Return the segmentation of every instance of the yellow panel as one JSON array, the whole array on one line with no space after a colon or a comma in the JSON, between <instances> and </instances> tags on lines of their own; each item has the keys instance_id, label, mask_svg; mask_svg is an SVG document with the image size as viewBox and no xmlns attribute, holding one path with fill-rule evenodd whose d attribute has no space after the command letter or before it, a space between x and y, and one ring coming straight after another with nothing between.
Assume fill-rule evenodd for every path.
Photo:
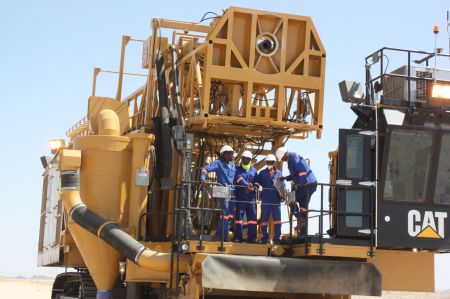
<instances>
[{"instance_id":1,"label":"yellow panel","mask_svg":"<svg viewBox=\"0 0 450 299\"><path fill-rule=\"evenodd\" d=\"M237 49L244 59L248 66L249 53L250 47L250 36L251 32L248 30L243 30L251 27L251 14L241 13L235 13L233 20L234 21L233 26L232 40Z\"/></svg>"},{"instance_id":2,"label":"yellow panel","mask_svg":"<svg viewBox=\"0 0 450 299\"><path fill-rule=\"evenodd\" d=\"M64 266L67 267L86 267L86 266L83 259L80 254L80 253L78 249L75 245L73 246L65 246L68 247L64 249L65 253L64 254Z\"/></svg>"},{"instance_id":3,"label":"yellow panel","mask_svg":"<svg viewBox=\"0 0 450 299\"><path fill-rule=\"evenodd\" d=\"M306 22L297 20L288 20L288 34L287 45L286 49L287 53L286 62L288 68L300 54L304 51L305 47L305 42Z\"/></svg>"},{"instance_id":4,"label":"yellow panel","mask_svg":"<svg viewBox=\"0 0 450 299\"><path fill-rule=\"evenodd\" d=\"M144 268L140 267L127 259L126 276L125 280L128 282L162 282L167 283L169 280L169 273L165 272L152 271Z\"/></svg>"},{"instance_id":5,"label":"yellow panel","mask_svg":"<svg viewBox=\"0 0 450 299\"><path fill-rule=\"evenodd\" d=\"M375 264L382 274L382 289L392 291L403 291L426 292L434 292L434 254L429 252L419 252L415 253L411 251L387 250L383 250L377 249L375 257L367 260Z\"/></svg>"},{"instance_id":6,"label":"yellow panel","mask_svg":"<svg viewBox=\"0 0 450 299\"><path fill-rule=\"evenodd\" d=\"M305 248L304 244L293 246L293 256L320 256L333 257L344 258L365 259L368 257L368 253L371 247L361 246L336 245L332 244L323 244L323 248L324 252L322 256L319 253L320 248L319 244L308 244L308 253L305 254Z\"/></svg>"},{"instance_id":7,"label":"yellow panel","mask_svg":"<svg viewBox=\"0 0 450 299\"><path fill-rule=\"evenodd\" d=\"M75 170L79 168L81 163L81 153L79 150L75 150L63 149L60 154L59 165L59 169L62 170Z\"/></svg>"}]
</instances>

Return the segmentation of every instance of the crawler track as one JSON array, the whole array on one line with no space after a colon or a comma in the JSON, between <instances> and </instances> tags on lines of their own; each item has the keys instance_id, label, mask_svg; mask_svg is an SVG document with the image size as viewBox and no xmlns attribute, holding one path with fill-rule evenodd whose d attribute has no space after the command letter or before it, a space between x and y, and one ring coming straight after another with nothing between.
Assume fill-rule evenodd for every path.
<instances>
[{"instance_id":1,"label":"crawler track","mask_svg":"<svg viewBox=\"0 0 450 299\"><path fill-rule=\"evenodd\" d=\"M89 273L86 269L82 269L77 272L68 272L60 274L55 279L52 290L52 299L68 298L89 299L95 299L96 295L97 289L93 280ZM112 292L112 299L126 299L126 288L120 280L118 279L114 288Z\"/></svg>"}]
</instances>

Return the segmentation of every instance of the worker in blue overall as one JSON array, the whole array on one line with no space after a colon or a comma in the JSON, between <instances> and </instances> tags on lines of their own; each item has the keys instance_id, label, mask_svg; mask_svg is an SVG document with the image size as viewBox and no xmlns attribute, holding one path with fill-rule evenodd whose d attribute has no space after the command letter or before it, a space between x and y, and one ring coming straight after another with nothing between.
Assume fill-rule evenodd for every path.
<instances>
[{"instance_id":1,"label":"worker in blue overall","mask_svg":"<svg viewBox=\"0 0 450 299\"><path fill-rule=\"evenodd\" d=\"M317 180L314 174L305 160L301 155L294 152L289 152L286 147L281 147L277 149L276 154L278 161L288 162L289 176L281 177L282 180L293 181L293 188L295 191L295 201L293 209L294 215L297 219L297 229L301 230L305 226L307 217L306 212L308 208L311 196L317 190ZM304 232L300 232L300 234L304 234Z\"/></svg>"},{"instance_id":2,"label":"worker in blue overall","mask_svg":"<svg viewBox=\"0 0 450 299\"><path fill-rule=\"evenodd\" d=\"M266 167L260 171L255 180L255 185L262 187L261 198L261 231L263 235L261 243L265 244L269 243L268 221L271 214L275 230L273 243L277 245L280 241L282 220L281 222L281 197L279 191L275 188L274 180L283 176L280 170L276 169L275 165L276 159L274 155L270 154L265 158Z\"/></svg>"},{"instance_id":3,"label":"worker in blue overall","mask_svg":"<svg viewBox=\"0 0 450 299\"><path fill-rule=\"evenodd\" d=\"M253 154L247 150L242 153L240 166L236 168L235 183L235 195L236 203L235 205L236 209L234 221L235 225L235 231L234 242L243 242L242 230L243 228L243 219L245 213L247 217L248 233L248 242L252 243L256 242L257 223L256 204L256 196L253 184L257 175L257 170L252 165L252 160Z\"/></svg>"},{"instance_id":4,"label":"worker in blue overall","mask_svg":"<svg viewBox=\"0 0 450 299\"><path fill-rule=\"evenodd\" d=\"M217 183L223 186L232 186L235 176L236 169L235 165L233 161L233 156L234 152L231 146L227 145L223 145L220 150L220 158L214 161L208 165L202 168L200 175L200 182L204 185L209 172L216 172ZM219 221L216 232L217 237L222 237L222 228L224 232L224 241L228 241L228 237L230 225L230 221L234 216L234 211L233 206L230 202L230 199L224 198L218 198L220 206L223 211L223 215L220 216L221 219Z\"/></svg>"}]
</instances>

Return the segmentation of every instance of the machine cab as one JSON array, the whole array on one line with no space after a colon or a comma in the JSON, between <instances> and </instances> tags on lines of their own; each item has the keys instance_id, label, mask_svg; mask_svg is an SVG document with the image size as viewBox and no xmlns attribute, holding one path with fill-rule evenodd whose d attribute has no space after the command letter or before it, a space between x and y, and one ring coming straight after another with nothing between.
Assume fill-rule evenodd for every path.
<instances>
[{"instance_id":1,"label":"machine cab","mask_svg":"<svg viewBox=\"0 0 450 299\"><path fill-rule=\"evenodd\" d=\"M450 221L449 217L450 207L450 131L441 129L431 129L423 127L392 126L388 128L381 166L380 180L378 192L378 243L379 247L397 248L450 249Z\"/></svg>"},{"instance_id":2,"label":"machine cab","mask_svg":"<svg viewBox=\"0 0 450 299\"><path fill-rule=\"evenodd\" d=\"M448 60L449 55L388 48L383 48L366 58L366 93L364 97L359 83L348 81L340 82L341 95L344 101L351 103L357 119L351 130L340 130L338 162L336 180L337 190L336 195L337 209L347 212L374 213L376 221L372 223L362 221L363 217L340 216L336 222L337 237L346 238L356 237L363 238L368 229L375 231L376 247L391 249L421 249L445 251L450 249L450 112L450 72L428 67L428 61L439 54ZM393 52L403 54L408 58L406 65L389 73L383 66L383 60ZM374 185L374 192L358 190L339 191L339 184L345 181L354 185ZM372 74L374 69L373 64L381 64L380 74ZM447 95L443 90L449 90Z\"/></svg>"}]
</instances>

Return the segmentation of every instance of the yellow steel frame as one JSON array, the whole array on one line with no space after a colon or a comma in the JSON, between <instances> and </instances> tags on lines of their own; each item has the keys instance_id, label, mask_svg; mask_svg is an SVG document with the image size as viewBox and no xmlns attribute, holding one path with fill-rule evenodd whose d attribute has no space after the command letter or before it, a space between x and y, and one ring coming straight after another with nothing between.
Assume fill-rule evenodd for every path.
<instances>
[{"instance_id":1,"label":"yellow steel frame","mask_svg":"<svg viewBox=\"0 0 450 299\"><path fill-rule=\"evenodd\" d=\"M178 56L177 62L182 110L188 130L205 138L214 147L205 154L212 158L224 142L241 149L252 149L256 145L255 140L260 143L270 142L272 149L284 144L287 138L307 138L311 132L317 132L317 138L321 137L325 62L325 50L310 18L286 14L231 7L209 25L152 18L152 35L145 41L123 35L119 72L95 68L88 115L66 132L71 139L85 135L96 134L96 116L98 109L105 108L116 110L120 119L121 134L129 135L138 131L152 135L153 124L152 119L159 115L158 86L155 63L158 54L162 54L165 62L167 90L171 89L173 67L170 61L169 38L160 36L161 29L172 29L171 43L176 47ZM142 75L125 72L125 58L126 48L130 41L142 42L144 46L143 57L143 67L148 69L146 84L126 97L122 98L123 75ZM115 99L98 97L96 93L97 76L103 72L118 73L118 85ZM154 195L154 207L166 212L173 209L172 194ZM275 51L269 54L262 53L257 44L261 36L270 36L275 42ZM197 157L199 149L199 137L196 137L193 158ZM156 221L171 222L171 215L167 217L155 217ZM177 182L179 175L178 168L174 168L172 178ZM166 225L166 232L155 231L156 234L170 234L170 226ZM135 228L138 224L132 221L130 227ZM262 154L270 153L271 149L265 149ZM179 157L174 155L175 164ZM174 99L170 102L174 109ZM147 197L140 206L145 205ZM126 111L129 118L123 116ZM130 210L137 208L130 205Z\"/></svg>"},{"instance_id":2,"label":"yellow steel frame","mask_svg":"<svg viewBox=\"0 0 450 299\"><path fill-rule=\"evenodd\" d=\"M123 205L121 226L135 238L138 234L139 218L146 210L148 198L147 190L134 185L135 171L144 167L151 169L153 165L148 156L148 147L154 144L154 136L152 118L159 115L158 92L155 63L157 55L161 53L164 57L168 91L173 84L171 73L174 67L170 62L169 38L160 36L161 29L173 29L171 43L177 48L181 105L188 131L196 133L193 160L197 157L199 150L199 135L213 147L205 153L210 161L221 144L230 143L240 149L251 149L255 144L255 138L271 143L272 149L284 144L287 138L306 138L313 131L319 139L322 133L325 67L326 56L324 47L310 18L293 15L232 7L209 25L158 19L152 19L152 35L145 41L123 36L119 71L115 72L94 68L92 95L89 100L88 114L67 131L67 135L72 139L82 136L96 134L96 116L99 109L106 108L116 111L119 117L121 134L132 138L130 190ZM383 289L397 289L432 290L433 276L414 288L395 278L396 273L390 269L386 261L397 259L396 252L376 250L380 255L374 258L367 258L368 247L323 244L324 254L317 253L318 244L309 244L306 249L304 245L294 245L293 252L294 257L315 257L361 259L373 262L389 275L389 280L383 280ZM218 250L218 242L202 242L202 249L198 249L199 241L189 241L195 266L203 256L212 253L259 255L281 255L287 246L270 247L266 245L225 243L223 252ZM147 83L126 97L122 97L123 75L143 75L125 72L125 59L126 47L130 41L142 42L144 46L143 67L147 69ZM97 76L102 72L117 73L119 77L116 98L103 98L96 95ZM127 279L134 281L168 282L168 273L148 272L128 262ZM174 194L154 192L153 209L159 212L171 212L175 203ZM153 216L153 234L168 237L171 232L171 216ZM431 270L432 253L413 256L408 253L397 253L403 255L399 265L412 265L418 256L428 276ZM71 240L67 239L61 243L66 246L66 265L78 265L83 262ZM145 244L151 249L162 252L171 252L171 242ZM172 178L176 183L179 179L180 159L174 152ZM275 51L267 53L260 49L258 42L266 38L272 41ZM416 268L410 270L411 282L423 277L417 274ZM259 154L266 154L273 151L266 147ZM153 182L152 191L159 188L158 182ZM329 156L336 162L336 151ZM335 181L336 163L333 170ZM167 230L161 230L164 223Z\"/></svg>"},{"instance_id":3,"label":"yellow steel frame","mask_svg":"<svg viewBox=\"0 0 450 299\"><path fill-rule=\"evenodd\" d=\"M178 63L181 99L185 119L190 131L201 134L258 137L289 136L293 138L307 138L310 132L316 132L320 139L323 123L323 97L325 70L325 49L310 18L292 15L231 7L225 11L223 15L209 26L192 23L159 19L152 19L152 35L146 42L123 35L120 61L119 76L116 98L132 110L130 118L130 128L152 127L151 119L159 114L156 76L154 67L156 57L160 52L165 57L168 88L172 85L170 73L173 68L169 61L168 38L159 36L161 29L173 29L171 42L177 48L179 57ZM123 100L122 95L123 75L142 75L124 72L126 46L131 41L143 42L144 46L143 66L148 68L147 83ZM261 36L270 36L276 41L276 51L269 55L261 54L256 43ZM97 76L101 72L115 72L94 68L92 95L95 96ZM83 130L70 129L70 137L78 136Z\"/></svg>"}]
</instances>

